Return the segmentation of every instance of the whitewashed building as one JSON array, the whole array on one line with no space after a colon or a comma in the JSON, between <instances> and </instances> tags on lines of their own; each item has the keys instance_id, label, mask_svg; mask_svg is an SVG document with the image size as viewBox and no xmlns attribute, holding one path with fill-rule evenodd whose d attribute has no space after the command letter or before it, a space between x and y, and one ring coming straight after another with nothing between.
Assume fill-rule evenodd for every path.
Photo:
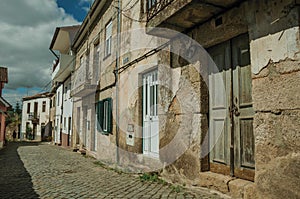
<instances>
[{"instance_id":1,"label":"whitewashed building","mask_svg":"<svg viewBox=\"0 0 300 199\"><path fill-rule=\"evenodd\" d=\"M71 142L71 137L72 133L71 129L72 125L72 114L73 100L70 95L71 85L71 74L74 69L74 57L71 50L71 45L79 26L70 26L66 27L57 27L56 29L49 48L51 52L55 55L56 59L53 66L52 79L52 92L56 94L55 101L53 104L55 106L55 116L53 117L54 135L53 141L56 144L64 146L70 146Z\"/></svg>"},{"instance_id":2,"label":"whitewashed building","mask_svg":"<svg viewBox=\"0 0 300 199\"><path fill-rule=\"evenodd\" d=\"M51 126L49 122L49 120L50 98L51 94L47 92L43 93L40 93L32 96L24 97L23 99L22 118L21 135L21 139L23 139L41 141L46 138L50 136L51 136Z\"/></svg>"}]
</instances>

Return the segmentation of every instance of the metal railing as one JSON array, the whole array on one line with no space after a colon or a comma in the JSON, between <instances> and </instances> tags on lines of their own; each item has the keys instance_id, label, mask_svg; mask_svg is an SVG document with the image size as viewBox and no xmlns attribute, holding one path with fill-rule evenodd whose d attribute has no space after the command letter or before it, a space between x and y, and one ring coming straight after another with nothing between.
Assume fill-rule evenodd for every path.
<instances>
[{"instance_id":1,"label":"metal railing","mask_svg":"<svg viewBox=\"0 0 300 199\"><path fill-rule=\"evenodd\" d=\"M88 76L88 65L85 63L83 64L75 71L74 72L72 75L72 80L73 84L72 86L72 90L77 88L84 84L89 83Z\"/></svg>"},{"instance_id":2,"label":"metal railing","mask_svg":"<svg viewBox=\"0 0 300 199\"><path fill-rule=\"evenodd\" d=\"M39 119L40 116L39 116L37 112L32 112L28 114L28 119L30 120Z\"/></svg>"},{"instance_id":3,"label":"metal railing","mask_svg":"<svg viewBox=\"0 0 300 199\"><path fill-rule=\"evenodd\" d=\"M147 6L146 4L147 10L147 21L151 20L154 17L161 11L175 0L146 0Z\"/></svg>"}]
</instances>

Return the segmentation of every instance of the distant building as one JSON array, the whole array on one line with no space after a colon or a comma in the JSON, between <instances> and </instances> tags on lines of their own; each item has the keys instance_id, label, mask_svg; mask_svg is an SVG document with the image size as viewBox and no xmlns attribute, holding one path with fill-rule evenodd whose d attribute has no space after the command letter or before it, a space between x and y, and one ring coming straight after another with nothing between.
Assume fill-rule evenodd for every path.
<instances>
[{"instance_id":1,"label":"distant building","mask_svg":"<svg viewBox=\"0 0 300 199\"><path fill-rule=\"evenodd\" d=\"M49 48L51 52L58 58L54 61L52 75L52 90L53 96L51 110L51 122L54 126L53 133L53 139L54 143L59 145L66 146L70 146L71 142L72 130L72 120L73 100L70 95L71 89L71 73L74 67L74 57L71 48L72 41L80 26L76 25L77 26L57 27L56 29Z\"/></svg>"},{"instance_id":2,"label":"distant building","mask_svg":"<svg viewBox=\"0 0 300 199\"><path fill-rule=\"evenodd\" d=\"M52 135L51 134L51 126L49 121L50 104L50 100L51 94L47 92L43 93L42 93L31 96L25 97L23 99L22 117L21 134L21 138L23 139L41 141Z\"/></svg>"},{"instance_id":3,"label":"distant building","mask_svg":"<svg viewBox=\"0 0 300 199\"><path fill-rule=\"evenodd\" d=\"M2 96L2 89L4 88L4 84L9 82L8 81L7 68L1 67L0 68L0 148L2 148L5 142L5 138L6 120L6 112L11 106Z\"/></svg>"}]
</instances>

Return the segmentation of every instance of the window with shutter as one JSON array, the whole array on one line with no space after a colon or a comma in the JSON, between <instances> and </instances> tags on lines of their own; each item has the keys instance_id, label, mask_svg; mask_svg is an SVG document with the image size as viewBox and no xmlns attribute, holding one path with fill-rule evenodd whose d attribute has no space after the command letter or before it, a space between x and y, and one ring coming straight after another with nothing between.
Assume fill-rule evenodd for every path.
<instances>
[{"instance_id":1,"label":"window with shutter","mask_svg":"<svg viewBox=\"0 0 300 199\"><path fill-rule=\"evenodd\" d=\"M108 98L98 102L96 106L97 120L97 130L103 134L107 134L106 135L112 132L112 99L110 98Z\"/></svg>"}]
</instances>

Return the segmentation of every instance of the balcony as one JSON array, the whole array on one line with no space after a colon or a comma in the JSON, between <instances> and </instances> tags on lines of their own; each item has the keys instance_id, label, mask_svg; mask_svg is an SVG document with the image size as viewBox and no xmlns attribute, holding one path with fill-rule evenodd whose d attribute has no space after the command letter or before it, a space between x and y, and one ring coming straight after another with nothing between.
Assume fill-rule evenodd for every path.
<instances>
[{"instance_id":1,"label":"balcony","mask_svg":"<svg viewBox=\"0 0 300 199\"><path fill-rule=\"evenodd\" d=\"M32 112L28 114L28 120L31 120L33 124L35 124L39 123L39 119L40 117L37 113L37 112L32 113Z\"/></svg>"},{"instance_id":2,"label":"balcony","mask_svg":"<svg viewBox=\"0 0 300 199\"><path fill-rule=\"evenodd\" d=\"M52 80L55 82L63 82L71 73L74 68L74 56L69 55L65 54L60 54L59 58L60 59L55 61L53 68L54 69L52 73Z\"/></svg>"},{"instance_id":3,"label":"balcony","mask_svg":"<svg viewBox=\"0 0 300 199\"><path fill-rule=\"evenodd\" d=\"M149 34L166 38L171 38L175 36L175 32L158 29L156 28L165 28L173 30L180 32L187 30L212 18L225 11L235 5L243 1L244 0L147 0L147 34Z\"/></svg>"},{"instance_id":4,"label":"balcony","mask_svg":"<svg viewBox=\"0 0 300 199\"><path fill-rule=\"evenodd\" d=\"M86 64L82 64L76 71L75 70L71 77L72 85L71 96L74 97L83 97L88 95L96 91L97 85L93 84L92 83L92 75L93 74L89 73L89 69Z\"/></svg>"}]
</instances>

